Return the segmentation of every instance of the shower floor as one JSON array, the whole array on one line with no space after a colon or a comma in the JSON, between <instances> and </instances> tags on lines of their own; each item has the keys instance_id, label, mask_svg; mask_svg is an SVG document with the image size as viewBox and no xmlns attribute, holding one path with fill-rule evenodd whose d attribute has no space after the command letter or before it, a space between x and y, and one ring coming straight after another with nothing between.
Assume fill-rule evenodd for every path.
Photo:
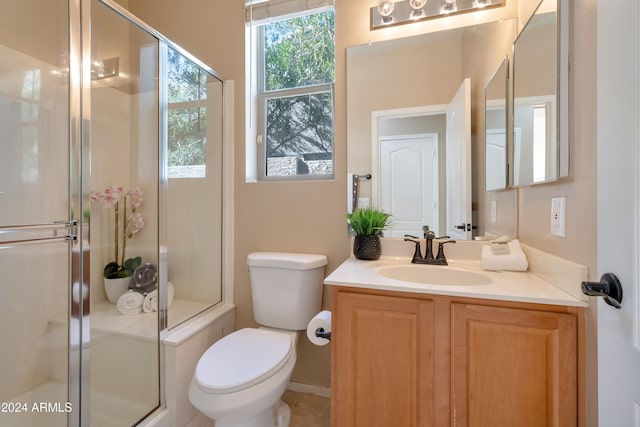
<instances>
[{"instance_id":1,"label":"shower floor","mask_svg":"<svg viewBox=\"0 0 640 427\"><path fill-rule=\"evenodd\" d=\"M21 413L0 413L0 427L67 427L67 415L64 411L67 392L66 384L55 382L47 382L11 400L14 404L26 402L28 411ZM119 427L132 424L138 421L139 416L149 411L148 405L124 399L111 395L93 391L91 395L91 407L90 426L95 427ZM44 410L40 412L32 411L34 402L38 405L59 402L58 408L52 406L51 411Z\"/></svg>"}]
</instances>

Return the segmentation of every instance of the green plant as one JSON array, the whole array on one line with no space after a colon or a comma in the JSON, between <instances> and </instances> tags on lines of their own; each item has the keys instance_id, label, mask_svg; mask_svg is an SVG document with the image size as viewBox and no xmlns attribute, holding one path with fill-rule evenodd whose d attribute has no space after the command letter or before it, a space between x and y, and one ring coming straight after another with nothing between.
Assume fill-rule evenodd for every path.
<instances>
[{"instance_id":1,"label":"green plant","mask_svg":"<svg viewBox=\"0 0 640 427\"><path fill-rule=\"evenodd\" d=\"M366 208L364 209L358 209L352 213L347 214L348 221L355 234L361 236L373 236L380 235L384 229L388 228L390 224L390 215L382 211L371 208Z\"/></svg>"}]
</instances>

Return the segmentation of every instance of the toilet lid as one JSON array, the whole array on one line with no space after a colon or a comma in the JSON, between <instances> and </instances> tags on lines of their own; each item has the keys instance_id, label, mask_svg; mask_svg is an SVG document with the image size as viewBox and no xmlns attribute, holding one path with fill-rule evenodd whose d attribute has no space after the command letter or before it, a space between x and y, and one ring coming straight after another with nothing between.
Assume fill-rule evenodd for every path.
<instances>
[{"instance_id":1,"label":"toilet lid","mask_svg":"<svg viewBox=\"0 0 640 427\"><path fill-rule=\"evenodd\" d=\"M272 331L252 328L245 328L228 335L217 342L208 349L201 358L197 365L194 378L198 386L211 393L225 393L242 390L262 381L277 372L287 361L292 351L292 341L289 335Z\"/></svg>"}]
</instances>

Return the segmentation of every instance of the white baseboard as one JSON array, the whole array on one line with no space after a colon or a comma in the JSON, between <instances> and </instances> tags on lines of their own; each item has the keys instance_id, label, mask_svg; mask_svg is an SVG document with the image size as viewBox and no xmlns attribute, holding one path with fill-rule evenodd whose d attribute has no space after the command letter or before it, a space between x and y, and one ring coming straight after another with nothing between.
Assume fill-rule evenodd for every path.
<instances>
[{"instance_id":1,"label":"white baseboard","mask_svg":"<svg viewBox=\"0 0 640 427\"><path fill-rule=\"evenodd\" d=\"M291 391L305 393L309 393L317 395L323 397L329 398L331 394L331 390L329 388L293 382L288 382L287 389Z\"/></svg>"}]
</instances>

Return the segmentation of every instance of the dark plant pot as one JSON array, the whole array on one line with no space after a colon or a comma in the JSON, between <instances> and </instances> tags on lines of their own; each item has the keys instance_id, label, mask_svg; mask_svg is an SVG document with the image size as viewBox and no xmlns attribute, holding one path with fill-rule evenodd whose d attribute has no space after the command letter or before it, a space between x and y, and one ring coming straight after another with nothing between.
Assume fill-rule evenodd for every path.
<instances>
[{"instance_id":1,"label":"dark plant pot","mask_svg":"<svg viewBox=\"0 0 640 427\"><path fill-rule=\"evenodd\" d=\"M355 235L353 243L353 251L354 255L357 259L366 260L376 260L380 258L382 251L380 237L379 235L371 236L367 236Z\"/></svg>"}]
</instances>

